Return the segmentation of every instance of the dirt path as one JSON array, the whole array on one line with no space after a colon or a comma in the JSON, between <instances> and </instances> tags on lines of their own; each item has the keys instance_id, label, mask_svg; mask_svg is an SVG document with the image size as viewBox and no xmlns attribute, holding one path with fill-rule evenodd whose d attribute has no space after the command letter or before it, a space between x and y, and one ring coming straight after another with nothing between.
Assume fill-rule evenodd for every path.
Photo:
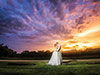
<instances>
[{"instance_id":1,"label":"dirt path","mask_svg":"<svg viewBox=\"0 0 100 75\"><path fill-rule=\"evenodd\" d=\"M48 60L0 60L0 62L48 62ZM99 60L100 62L100 59L78 59L75 61L98 61ZM71 61L73 60L63 60L63 62Z\"/></svg>"},{"instance_id":2,"label":"dirt path","mask_svg":"<svg viewBox=\"0 0 100 75\"><path fill-rule=\"evenodd\" d=\"M48 62L48 60L0 60L0 62Z\"/></svg>"}]
</instances>

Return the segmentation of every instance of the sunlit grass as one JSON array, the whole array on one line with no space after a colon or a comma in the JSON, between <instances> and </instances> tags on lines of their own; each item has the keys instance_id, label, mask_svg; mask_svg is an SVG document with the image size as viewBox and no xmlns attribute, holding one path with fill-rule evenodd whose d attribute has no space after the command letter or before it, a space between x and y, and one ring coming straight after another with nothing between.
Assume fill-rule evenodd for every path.
<instances>
[{"instance_id":1,"label":"sunlit grass","mask_svg":"<svg viewBox=\"0 0 100 75\"><path fill-rule=\"evenodd\" d=\"M10 75L14 74L17 75L15 74L20 75L99 75L100 73L100 61L73 61L68 63L66 62L65 64L58 66L53 66L47 65L47 62L12 62L15 63L19 63L24 64L22 63L33 64L37 64L35 65L8 65L8 63L13 63L11 62L0 62L0 75L8 74L12 74Z\"/></svg>"}]
</instances>

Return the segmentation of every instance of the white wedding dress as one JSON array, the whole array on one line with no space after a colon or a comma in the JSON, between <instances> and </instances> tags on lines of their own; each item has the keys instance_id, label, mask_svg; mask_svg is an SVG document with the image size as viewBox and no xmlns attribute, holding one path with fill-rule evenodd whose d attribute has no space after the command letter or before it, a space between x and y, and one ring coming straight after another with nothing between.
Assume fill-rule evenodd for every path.
<instances>
[{"instance_id":1,"label":"white wedding dress","mask_svg":"<svg viewBox=\"0 0 100 75\"><path fill-rule=\"evenodd\" d=\"M60 52L59 51L60 48L58 49L55 48L53 53L52 54L52 55L48 63L48 65L61 65L62 63L62 56Z\"/></svg>"}]
</instances>

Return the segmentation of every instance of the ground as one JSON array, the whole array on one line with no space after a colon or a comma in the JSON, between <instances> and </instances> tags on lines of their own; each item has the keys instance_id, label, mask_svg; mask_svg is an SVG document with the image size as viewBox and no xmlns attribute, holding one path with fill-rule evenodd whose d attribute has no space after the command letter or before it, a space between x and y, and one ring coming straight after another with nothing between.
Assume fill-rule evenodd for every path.
<instances>
[{"instance_id":1,"label":"ground","mask_svg":"<svg viewBox=\"0 0 100 75\"><path fill-rule=\"evenodd\" d=\"M53 66L47 65L48 60L0 60L0 75L100 75L100 59L83 59L85 60L81 59L83 60L63 60L63 64L58 66Z\"/></svg>"}]
</instances>

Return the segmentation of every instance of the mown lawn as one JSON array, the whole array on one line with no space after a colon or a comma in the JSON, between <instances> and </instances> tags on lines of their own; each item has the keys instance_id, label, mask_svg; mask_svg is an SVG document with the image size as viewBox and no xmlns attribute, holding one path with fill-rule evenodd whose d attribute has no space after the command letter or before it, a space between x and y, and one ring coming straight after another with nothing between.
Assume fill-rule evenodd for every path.
<instances>
[{"instance_id":1,"label":"mown lawn","mask_svg":"<svg viewBox=\"0 0 100 75\"><path fill-rule=\"evenodd\" d=\"M0 62L0 75L100 75L100 61L73 61L68 63L66 62L59 66L53 66L47 65L47 62Z\"/></svg>"}]
</instances>

